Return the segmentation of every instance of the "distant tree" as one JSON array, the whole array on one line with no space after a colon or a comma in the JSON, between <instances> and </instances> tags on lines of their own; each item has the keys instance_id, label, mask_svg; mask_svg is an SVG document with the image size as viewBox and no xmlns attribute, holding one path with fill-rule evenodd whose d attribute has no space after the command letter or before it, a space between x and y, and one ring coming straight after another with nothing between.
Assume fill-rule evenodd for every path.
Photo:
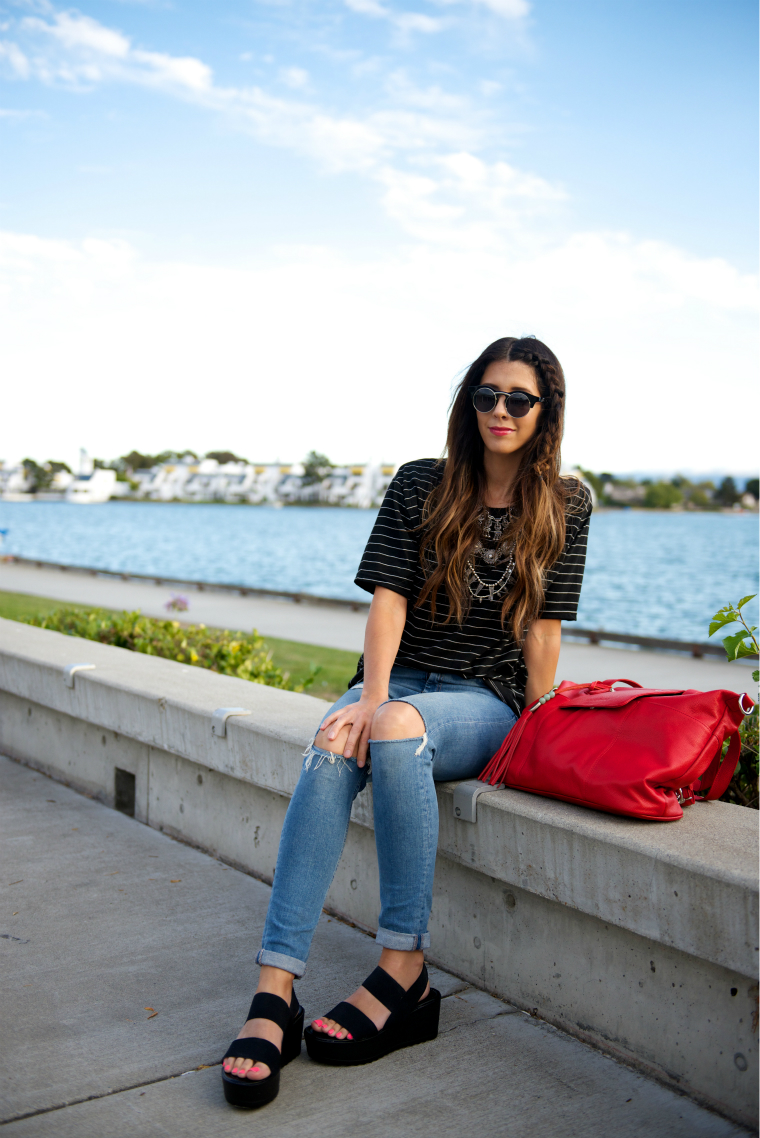
<instances>
[{"instance_id":1,"label":"distant tree","mask_svg":"<svg viewBox=\"0 0 760 1138\"><path fill-rule=\"evenodd\" d=\"M240 457L229 451L214 451L206 453L205 457L216 461L221 465L229 463L248 463L247 459Z\"/></svg>"},{"instance_id":2,"label":"distant tree","mask_svg":"<svg viewBox=\"0 0 760 1138\"><path fill-rule=\"evenodd\" d=\"M31 458L25 458L22 463L26 476L31 482L31 492L41 492L49 489L57 473L63 471L71 473L69 466L62 462L49 461L41 465Z\"/></svg>"},{"instance_id":3,"label":"distant tree","mask_svg":"<svg viewBox=\"0 0 760 1138\"><path fill-rule=\"evenodd\" d=\"M604 496L604 489L605 482L610 480L603 475L601 476L579 466L578 469L582 476L593 488L600 503Z\"/></svg>"},{"instance_id":4,"label":"distant tree","mask_svg":"<svg viewBox=\"0 0 760 1138\"><path fill-rule=\"evenodd\" d=\"M25 458L22 463L26 478L31 482L30 491L35 492L47 489L52 479L52 472L48 471L33 459L29 458Z\"/></svg>"},{"instance_id":5,"label":"distant tree","mask_svg":"<svg viewBox=\"0 0 760 1138\"><path fill-rule=\"evenodd\" d=\"M141 453L134 450L116 461L120 464L123 464L124 470L134 471L144 469L149 469L156 464L156 458L150 455Z\"/></svg>"},{"instance_id":6,"label":"distant tree","mask_svg":"<svg viewBox=\"0 0 760 1138\"><path fill-rule=\"evenodd\" d=\"M682 495L679 489L668 482L661 481L648 485L643 502L645 507L665 509L670 508L682 501Z\"/></svg>"},{"instance_id":7,"label":"distant tree","mask_svg":"<svg viewBox=\"0 0 760 1138\"><path fill-rule=\"evenodd\" d=\"M745 486L745 492L751 494L756 500L760 500L760 484L758 478L748 479Z\"/></svg>"},{"instance_id":8,"label":"distant tree","mask_svg":"<svg viewBox=\"0 0 760 1138\"><path fill-rule=\"evenodd\" d=\"M333 465L325 455L312 450L306 457L304 461L304 474L302 480L302 485L308 485L320 482L327 477L333 468Z\"/></svg>"},{"instance_id":9,"label":"distant tree","mask_svg":"<svg viewBox=\"0 0 760 1138\"><path fill-rule=\"evenodd\" d=\"M739 501L741 497L736 487L734 479L729 476L722 480L716 494L716 498L723 506L730 507Z\"/></svg>"},{"instance_id":10,"label":"distant tree","mask_svg":"<svg viewBox=\"0 0 760 1138\"><path fill-rule=\"evenodd\" d=\"M704 489L697 487L689 492L688 500L692 506L698 509L709 509L713 504L711 498L707 494Z\"/></svg>"}]
</instances>

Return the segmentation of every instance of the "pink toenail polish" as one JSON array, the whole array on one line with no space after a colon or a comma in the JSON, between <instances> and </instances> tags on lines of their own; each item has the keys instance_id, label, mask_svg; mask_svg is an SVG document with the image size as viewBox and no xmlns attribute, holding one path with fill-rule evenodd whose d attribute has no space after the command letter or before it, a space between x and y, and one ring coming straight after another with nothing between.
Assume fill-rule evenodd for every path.
<instances>
[{"instance_id":1,"label":"pink toenail polish","mask_svg":"<svg viewBox=\"0 0 760 1138\"><path fill-rule=\"evenodd\" d=\"M328 1034L331 1036L334 1036L335 1034L335 1029L330 1029Z\"/></svg>"},{"instance_id":2,"label":"pink toenail polish","mask_svg":"<svg viewBox=\"0 0 760 1138\"><path fill-rule=\"evenodd\" d=\"M349 1033L347 1036L347 1037L349 1040L353 1040L353 1036Z\"/></svg>"}]
</instances>

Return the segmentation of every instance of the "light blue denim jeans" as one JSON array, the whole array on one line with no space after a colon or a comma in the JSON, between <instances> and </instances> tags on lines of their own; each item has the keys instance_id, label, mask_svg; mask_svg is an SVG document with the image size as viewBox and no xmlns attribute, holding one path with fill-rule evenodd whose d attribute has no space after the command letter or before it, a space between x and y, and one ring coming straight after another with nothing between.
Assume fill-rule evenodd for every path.
<instances>
[{"instance_id":1,"label":"light blue denim jeans","mask_svg":"<svg viewBox=\"0 0 760 1138\"><path fill-rule=\"evenodd\" d=\"M312 745L306 750L302 771L287 812L281 836L275 876L258 963L282 968L300 977L304 973L313 934L344 846L353 801L372 778L375 834L379 868L381 910L376 941L383 947L408 951L429 947L427 925L430 913L438 831L438 810L434 781L458 780L476 777L501 744L515 722L515 715L481 680L394 665L389 684L389 700L407 702L417 709L424 723L424 734L413 738L370 741L371 770ZM333 712L361 699L361 684L354 686L332 706Z\"/></svg>"}]
</instances>

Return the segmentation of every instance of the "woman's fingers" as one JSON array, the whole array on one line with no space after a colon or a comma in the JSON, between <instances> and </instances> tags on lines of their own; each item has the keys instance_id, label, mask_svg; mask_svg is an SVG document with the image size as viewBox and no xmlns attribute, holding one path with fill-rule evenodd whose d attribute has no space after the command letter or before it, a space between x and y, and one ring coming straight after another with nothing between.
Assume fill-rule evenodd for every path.
<instances>
[{"instance_id":1,"label":"woman's fingers","mask_svg":"<svg viewBox=\"0 0 760 1138\"><path fill-rule=\"evenodd\" d=\"M343 754L345 758L349 758L356 753L356 746L362 735L362 724L360 720L354 723L347 739L344 749Z\"/></svg>"}]
</instances>

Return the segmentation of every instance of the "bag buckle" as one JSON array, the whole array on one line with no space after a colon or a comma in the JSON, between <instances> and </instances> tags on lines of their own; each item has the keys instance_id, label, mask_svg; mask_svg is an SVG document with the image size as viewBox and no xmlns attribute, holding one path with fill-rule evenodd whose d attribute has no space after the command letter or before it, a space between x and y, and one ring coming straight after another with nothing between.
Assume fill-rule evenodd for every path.
<instances>
[{"instance_id":1,"label":"bag buckle","mask_svg":"<svg viewBox=\"0 0 760 1138\"><path fill-rule=\"evenodd\" d=\"M687 806L696 803L696 798L691 785L676 789L676 796L679 803L683 806Z\"/></svg>"}]
</instances>

